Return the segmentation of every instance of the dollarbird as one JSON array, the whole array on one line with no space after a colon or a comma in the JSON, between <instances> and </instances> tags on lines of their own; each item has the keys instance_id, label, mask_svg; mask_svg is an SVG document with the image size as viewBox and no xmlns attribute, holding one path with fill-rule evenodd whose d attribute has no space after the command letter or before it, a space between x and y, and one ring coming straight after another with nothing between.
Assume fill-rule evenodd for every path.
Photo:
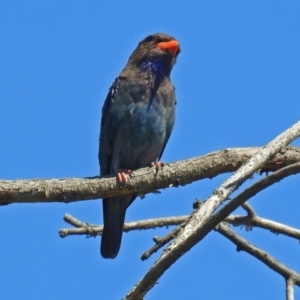
<instances>
[{"instance_id":1,"label":"dollarbird","mask_svg":"<svg viewBox=\"0 0 300 300\"><path fill-rule=\"evenodd\" d=\"M159 162L169 138L174 124L176 99L175 94L175 89L170 80L170 73L180 51L179 42L171 36L163 33L157 33L148 36L140 42L129 58L128 62L110 88L102 109L102 113L98 155L101 175L115 175L118 182L122 183L126 182L131 171L136 169L154 165L158 168ZM104 225L101 243L101 256L112 259L116 257L120 249L126 210L138 195L133 195L103 199L103 213Z\"/></svg>"}]
</instances>

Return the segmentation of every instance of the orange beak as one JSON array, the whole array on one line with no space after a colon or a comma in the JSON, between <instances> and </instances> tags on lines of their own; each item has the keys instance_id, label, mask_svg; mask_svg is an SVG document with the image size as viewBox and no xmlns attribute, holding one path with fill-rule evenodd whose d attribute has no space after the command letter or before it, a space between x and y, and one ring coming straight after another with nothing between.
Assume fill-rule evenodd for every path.
<instances>
[{"instance_id":1,"label":"orange beak","mask_svg":"<svg viewBox=\"0 0 300 300\"><path fill-rule=\"evenodd\" d=\"M175 56L177 52L179 47L179 43L175 40L171 40L173 41L163 42L161 42L156 45L159 48L163 50L166 49L169 51Z\"/></svg>"}]
</instances>

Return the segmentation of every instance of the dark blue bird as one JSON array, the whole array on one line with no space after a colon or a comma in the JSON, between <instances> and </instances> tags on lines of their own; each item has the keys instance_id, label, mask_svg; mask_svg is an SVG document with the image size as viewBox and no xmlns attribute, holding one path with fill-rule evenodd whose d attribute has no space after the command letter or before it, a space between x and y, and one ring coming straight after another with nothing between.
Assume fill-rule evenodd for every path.
<instances>
[{"instance_id":1,"label":"dark blue bird","mask_svg":"<svg viewBox=\"0 0 300 300\"><path fill-rule=\"evenodd\" d=\"M119 182L125 182L130 171L140 168L156 164L161 157L174 125L176 100L174 88L170 80L170 73L180 51L179 43L172 37L166 34L157 33L149 36L140 42L130 57L127 64L110 88L103 107L102 112L99 153L101 175L115 174ZM101 244L101 255L105 258L115 258L119 251L121 242L126 210L136 197L136 195L103 199L103 208L104 226Z\"/></svg>"}]
</instances>

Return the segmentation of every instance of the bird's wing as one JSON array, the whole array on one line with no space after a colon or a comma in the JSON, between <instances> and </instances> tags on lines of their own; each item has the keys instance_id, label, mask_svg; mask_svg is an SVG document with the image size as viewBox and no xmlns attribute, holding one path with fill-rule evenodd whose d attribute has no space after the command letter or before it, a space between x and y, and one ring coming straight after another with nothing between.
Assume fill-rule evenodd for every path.
<instances>
[{"instance_id":1,"label":"bird's wing","mask_svg":"<svg viewBox=\"0 0 300 300\"><path fill-rule=\"evenodd\" d=\"M111 168L113 152L115 149L116 137L120 128L126 119L126 113L128 113L128 107L133 103L135 98L139 98L130 88L130 83L127 77L120 76L116 78L116 79L109 90L108 94L103 105L101 123L100 136L99 140L100 144L98 156L100 165L100 169L101 175L111 174Z\"/></svg>"},{"instance_id":2,"label":"bird's wing","mask_svg":"<svg viewBox=\"0 0 300 300\"><path fill-rule=\"evenodd\" d=\"M100 171L101 175L109 174L109 170L112 156L113 146L114 139L116 132L115 126L111 126L111 123L109 111L115 100L118 92L118 77L110 88L102 109L102 114L101 123L100 136L99 140L100 144L98 156L99 161L100 165Z\"/></svg>"}]
</instances>

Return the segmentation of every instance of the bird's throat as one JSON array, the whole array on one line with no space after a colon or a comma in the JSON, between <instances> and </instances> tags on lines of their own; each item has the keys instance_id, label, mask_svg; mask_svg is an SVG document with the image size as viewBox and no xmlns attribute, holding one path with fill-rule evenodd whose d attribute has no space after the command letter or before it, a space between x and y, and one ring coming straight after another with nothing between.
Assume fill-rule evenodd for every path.
<instances>
[{"instance_id":1,"label":"bird's throat","mask_svg":"<svg viewBox=\"0 0 300 300\"><path fill-rule=\"evenodd\" d=\"M164 69L162 61L158 60L147 60L143 62L140 67L141 70L153 74L153 76L154 76L159 79L163 77L164 73Z\"/></svg>"}]
</instances>

